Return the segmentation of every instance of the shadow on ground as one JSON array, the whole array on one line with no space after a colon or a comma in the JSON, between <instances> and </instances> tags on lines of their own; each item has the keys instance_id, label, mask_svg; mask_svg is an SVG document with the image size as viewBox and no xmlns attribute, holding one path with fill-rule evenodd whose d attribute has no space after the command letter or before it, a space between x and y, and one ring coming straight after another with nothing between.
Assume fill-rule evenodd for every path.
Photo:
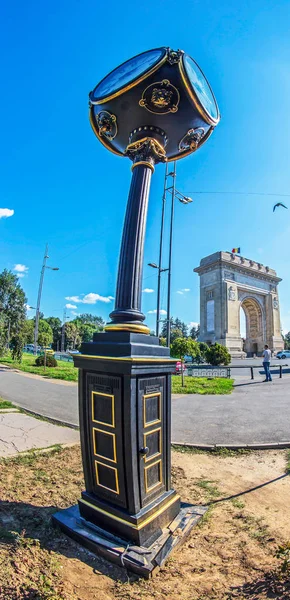
<instances>
[{"instance_id":1,"label":"shadow on ground","mask_svg":"<svg viewBox=\"0 0 290 600\"><path fill-rule=\"evenodd\" d=\"M289 600L290 596L290 581L280 581L276 574L273 572L269 572L255 581L247 583L241 586L231 588L230 593L226 596L227 600L242 599L252 600L263 599L270 599Z\"/></svg>"},{"instance_id":2,"label":"shadow on ground","mask_svg":"<svg viewBox=\"0 0 290 600\"><path fill-rule=\"evenodd\" d=\"M93 569L93 573L106 575L116 582L128 582L128 576L126 570L122 569L91 553L68 537L52 524L52 515L56 512L60 510L60 507L54 506L43 507L21 502L0 502L0 549L2 544L10 546L12 550L19 540L27 539L29 544L38 543L42 549L61 554L67 558L72 559L78 559ZM138 577L130 574L130 581L138 580Z\"/></svg>"}]
</instances>

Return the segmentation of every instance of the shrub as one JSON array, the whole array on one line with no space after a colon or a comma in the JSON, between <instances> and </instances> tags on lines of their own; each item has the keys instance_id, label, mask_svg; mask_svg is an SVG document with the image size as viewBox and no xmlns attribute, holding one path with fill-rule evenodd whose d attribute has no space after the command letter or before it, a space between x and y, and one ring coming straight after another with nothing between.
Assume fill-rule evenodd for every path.
<instances>
[{"instance_id":1,"label":"shrub","mask_svg":"<svg viewBox=\"0 0 290 600\"><path fill-rule=\"evenodd\" d=\"M57 362L53 355L47 354L46 357L46 366L49 367L57 367ZM35 366L44 366L45 362L45 356L43 355L41 355L37 357L35 362Z\"/></svg>"},{"instance_id":2,"label":"shrub","mask_svg":"<svg viewBox=\"0 0 290 600\"><path fill-rule=\"evenodd\" d=\"M222 346L221 344L215 343L206 350L206 358L209 364L214 366L223 365L228 365L231 361L231 356L226 347Z\"/></svg>"}]
</instances>

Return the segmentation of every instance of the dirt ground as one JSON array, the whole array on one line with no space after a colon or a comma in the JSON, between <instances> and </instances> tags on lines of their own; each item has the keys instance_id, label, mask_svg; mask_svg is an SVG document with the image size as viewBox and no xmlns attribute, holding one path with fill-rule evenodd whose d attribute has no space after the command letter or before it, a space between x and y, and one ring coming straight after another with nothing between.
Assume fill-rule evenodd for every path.
<instances>
[{"instance_id":1,"label":"dirt ground","mask_svg":"<svg viewBox=\"0 0 290 600\"><path fill-rule=\"evenodd\" d=\"M176 451L172 453L173 484L184 501L209 504L209 511L180 549L175 552L152 580L146 581L112 565L88 552L51 526L50 516L57 509L75 504L84 486L79 446L42 455L20 457L0 461L0 600L228 600L245 598L253 600L271 598L290 599L290 583L278 577L282 560L275 557L277 547L290 541L290 480L286 473L288 452L283 450L217 455Z\"/></svg>"}]
</instances>

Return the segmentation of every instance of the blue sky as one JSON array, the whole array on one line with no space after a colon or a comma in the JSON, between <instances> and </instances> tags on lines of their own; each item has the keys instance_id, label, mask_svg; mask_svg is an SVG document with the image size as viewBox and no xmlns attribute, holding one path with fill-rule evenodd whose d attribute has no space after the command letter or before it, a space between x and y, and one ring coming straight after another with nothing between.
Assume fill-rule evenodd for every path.
<instances>
[{"instance_id":1,"label":"blue sky","mask_svg":"<svg viewBox=\"0 0 290 600\"><path fill-rule=\"evenodd\" d=\"M283 329L290 330L290 285L288 261L289 256L290 212L281 209L272 214L275 197L246 195L251 192L290 194L290 121L289 116L290 94L290 1L255 0L239 3L235 1L185 0L179 4L172 0L157 0L153 3L113 2L107 7L83 0L41 2L16 0L6 4L2 13L1 54L6 59L2 68L0 103L1 141L0 207L14 210L14 216L0 219L0 269L26 265L21 281L31 306L36 305L38 283L45 243L49 243L50 266L59 266L59 272L46 271L41 309L46 315L61 316L66 303L77 307L74 312L92 312L106 318L113 307L118 256L124 213L131 174L130 161L111 154L100 145L90 127L87 114L88 92L114 67L134 55L148 49L164 45L185 50L199 63L214 90L223 117L211 138L197 153L177 163L177 187L195 201L187 206L177 203L174 236L172 288L172 313L188 323L199 321L199 277L192 272L202 257L218 250L231 250L233 246L240 246L243 255L275 268L284 281L279 285ZM164 166L160 164L154 174L149 208L145 257L145 263L158 260L158 246ZM145 265L143 287L155 290L143 294L143 309L150 327L154 327L156 302L156 272ZM196 194L197 191L243 192L245 195L225 194Z\"/></svg>"}]
</instances>

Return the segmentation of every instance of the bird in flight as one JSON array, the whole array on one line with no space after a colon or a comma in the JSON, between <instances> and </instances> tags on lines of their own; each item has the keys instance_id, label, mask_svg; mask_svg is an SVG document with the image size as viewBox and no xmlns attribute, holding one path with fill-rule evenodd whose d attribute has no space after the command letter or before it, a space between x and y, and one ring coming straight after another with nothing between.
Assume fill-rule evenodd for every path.
<instances>
[{"instance_id":1,"label":"bird in flight","mask_svg":"<svg viewBox=\"0 0 290 600\"><path fill-rule=\"evenodd\" d=\"M287 209L289 208L282 203L281 202L277 203L276 203L273 208L273 213L277 207L282 207L286 209Z\"/></svg>"}]
</instances>

